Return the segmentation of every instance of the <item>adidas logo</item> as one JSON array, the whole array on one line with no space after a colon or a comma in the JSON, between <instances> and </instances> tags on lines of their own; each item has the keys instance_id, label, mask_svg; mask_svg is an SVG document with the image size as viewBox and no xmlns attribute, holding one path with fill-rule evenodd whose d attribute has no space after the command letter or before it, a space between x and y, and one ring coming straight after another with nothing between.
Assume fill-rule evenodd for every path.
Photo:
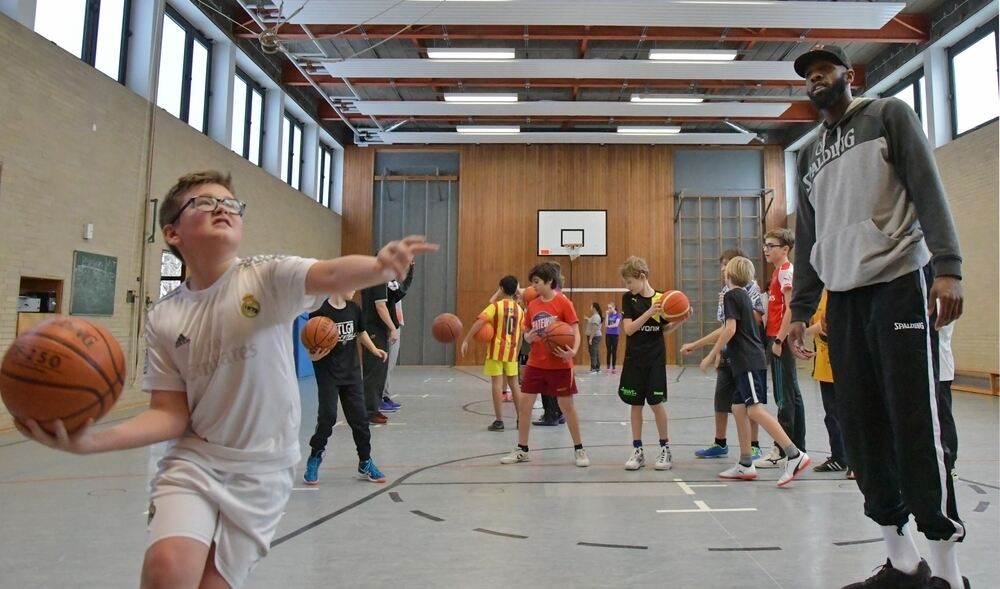
<instances>
[{"instance_id":1,"label":"adidas logo","mask_svg":"<svg viewBox=\"0 0 1000 589\"><path fill-rule=\"evenodd\" d=\"M190 339L185 336L184 334L180 334L175 342L175 348L178 348L189 343L190 343Z\"/></svg>"}]
</instances>

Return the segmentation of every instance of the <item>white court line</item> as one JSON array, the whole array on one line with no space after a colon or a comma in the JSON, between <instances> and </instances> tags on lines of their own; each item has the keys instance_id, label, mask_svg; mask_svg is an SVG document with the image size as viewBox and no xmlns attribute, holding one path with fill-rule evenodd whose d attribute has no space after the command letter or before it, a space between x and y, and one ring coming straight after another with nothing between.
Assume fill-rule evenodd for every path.
<instances>
[{"instance_id":1,"label":"white court line","mask_svg":"<svg viewBox=\"0 0 1000 589\"><path fill-rule=\"evenodd\" d=\"M596 423L604 424L608 424L624 426L628 424L627 423L623 421L596 421Z\"/></svg>"},{"instance_id":2,"label":"white court line","mask_svg":"<svg viewBox=\"0 0 1000 589\"><path fill-rule=\"evenodd\" d=\"M688 486L691 488L698 488L727 487L727 484L692 484Z\"/></svg>"},{"instance_id":3,"label":"white court line","mask_svg":"<svg viewBox=\"0 0 1000 589\"><path fill-rule=\"evenodd\" d=\"M695 495L695 491L691 490L693 489L681 479L674 479L683 492L688 495Z\"/></svg>"},{"instance_id":4,"label":"white court line","mask_svg":"<svg viewBox=\"0 0 1000 589\"><path fill-rule=\"evenodd\" d=\"M315 487L293 487L292 491L318 491L319 487L317 486Z\"/></svg>"},{"instance_id":5,"label":"white court line","mask_svg":"<svg viewBox=\"0 0 1000 589\"><path fill-rule=\"evenodd\" d=\"M711 508L703 501L696 500L694 503L699 509L688 509L666 510L656 510L657 513L701 513L724 512L754 512L758 510L755 508L721 508L719 509Z\"/></svg>"}]
</instances>

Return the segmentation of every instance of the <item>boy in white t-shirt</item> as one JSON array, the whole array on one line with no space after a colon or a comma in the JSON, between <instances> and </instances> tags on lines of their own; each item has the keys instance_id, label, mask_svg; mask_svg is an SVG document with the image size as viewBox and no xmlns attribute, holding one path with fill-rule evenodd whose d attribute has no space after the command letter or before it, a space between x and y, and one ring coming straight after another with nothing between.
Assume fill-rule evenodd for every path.
<instances>
[{"instance_id":1,"label":"boy in white t-shirt","mask_svg":"<svg viewBox=\"0 0 1000 589\"><path fill-rule=\"evenodd\" d=\"M233 197L231 178L213 170L185 175L167 194L160 207L161 226L166 243L186 263L187 281L150 308L146 323L147 358L142 387L151 393L149 408L129 420L98 431L86 427L69 437L62 422L51 424L56 436L47 435L34 420L18 425L20 432L50 447L74 453L85 454L140 447L170 440L152 485L147 542L140 587L207 588L241 587L258 561L266 554L291 491L299 450L300 403L292 355L291 323L298 314L319 307L326 293L361 288L405 275L414 254L437 249L416 236L388 244L376 257L348 256L326 261L280 256L237 257L246 204Z\"/></svg>"}]
</instances>

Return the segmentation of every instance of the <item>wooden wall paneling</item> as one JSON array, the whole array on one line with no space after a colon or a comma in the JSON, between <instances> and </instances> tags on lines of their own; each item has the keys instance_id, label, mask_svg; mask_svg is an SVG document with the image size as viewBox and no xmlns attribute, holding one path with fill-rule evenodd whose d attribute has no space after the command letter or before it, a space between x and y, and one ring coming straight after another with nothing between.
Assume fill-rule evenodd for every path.
<instances>
[{"instance_id":1,"label":"wooden wall paneling","mask_svg":"<svg viewBox=\"0 0 1000 589\"><path fill-rule=\"evenodd\" d=\"M373 253L372 234L374 157L375 152L372 148L346 147L344 157L343 208L342 241L342 255L361 254L369 255Z\"/></svg>"}]
</instances>

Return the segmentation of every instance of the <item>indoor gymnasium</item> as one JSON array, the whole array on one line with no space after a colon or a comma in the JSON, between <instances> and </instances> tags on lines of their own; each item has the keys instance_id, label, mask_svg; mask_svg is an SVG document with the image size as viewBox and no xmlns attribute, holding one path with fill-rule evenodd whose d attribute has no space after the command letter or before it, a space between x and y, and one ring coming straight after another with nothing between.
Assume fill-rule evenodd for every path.
<instances>
[{"instance_id":1,"label":"indoor gymnasium","mask_svg":"<svg viewBox=\"0 0 1000 589\"><path fill-rule=\"evenodd\" d=\"M746 0L0 0L0 588L424 588L947 589L1000 587L1000 188L998 184L998 9L997 0L832 1Z\"/></svg>"}]
</instances>

